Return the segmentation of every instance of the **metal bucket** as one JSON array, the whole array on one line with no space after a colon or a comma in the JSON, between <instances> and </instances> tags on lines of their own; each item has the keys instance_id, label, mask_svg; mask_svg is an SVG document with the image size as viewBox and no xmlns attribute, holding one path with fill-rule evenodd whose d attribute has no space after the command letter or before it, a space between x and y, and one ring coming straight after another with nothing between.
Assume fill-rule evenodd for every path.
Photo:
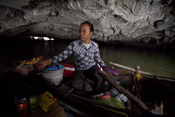
<instances>
[{"instance_id":1,"label":"metal bucket","mask_svg":"<svg viewBox=\"0 0 175 117\"><path fill-rule=\"evenodd\" d=\"M62 80L63 78L64 66L61 66L63 67L57 70L49 70L49 71L44 69L41 74L45 80L51 84L56 85L54 86L58 86Z\"/></svg>"}]
</instances>

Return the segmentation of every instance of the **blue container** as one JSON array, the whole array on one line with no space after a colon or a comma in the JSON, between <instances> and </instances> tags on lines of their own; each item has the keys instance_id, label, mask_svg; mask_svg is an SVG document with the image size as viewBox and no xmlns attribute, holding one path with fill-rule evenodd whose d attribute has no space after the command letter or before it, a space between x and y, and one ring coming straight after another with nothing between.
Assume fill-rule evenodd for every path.
<instances>
[{"instance_id":1,"label":"blue container","mask_svg":"<svg viewBox=\"0 0 175 117\"><path fill-rule=\"evenodd\" d=\"M50 66L45 68L45 70L49 71L53 70L57 70L63 67L62 65L53 65L55 66Z\"/></svg>"}]
</instances>

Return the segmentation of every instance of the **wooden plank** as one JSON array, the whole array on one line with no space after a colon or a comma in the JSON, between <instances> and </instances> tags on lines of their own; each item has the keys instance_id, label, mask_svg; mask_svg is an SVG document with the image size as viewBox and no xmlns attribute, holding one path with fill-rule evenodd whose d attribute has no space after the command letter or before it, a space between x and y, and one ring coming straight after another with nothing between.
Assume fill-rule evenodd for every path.
<instances>
[{"instance_id":1,"label":"wooden plank","mask_svg":"<svg viewBox=\"0 0 175 117\"><path fill-rule=\"evenodd\" d=\"M70 87L69 87L64 84L63 84L56 89L58 89L60 94L65 96L69 95L66 93L70 93L75 89ZM62 91L62 92L61 93L61 91Z\"/></svg>"},{"instance_id":2,"label":"wooden plank","mask_svg":"<svg viewBox=\"0 0 175 117\"><path fill-rule=\"evenodd\" d=\"M126 96L132 101L134 102L140 107L144 110L148 111L148 107L140 100L137 98L131 93L118 84L113 81L113 80L109 78L104 74L100 71L101 72L98 72L99 75L110 83L115 87Z\"/></svg>"}]
</instances>

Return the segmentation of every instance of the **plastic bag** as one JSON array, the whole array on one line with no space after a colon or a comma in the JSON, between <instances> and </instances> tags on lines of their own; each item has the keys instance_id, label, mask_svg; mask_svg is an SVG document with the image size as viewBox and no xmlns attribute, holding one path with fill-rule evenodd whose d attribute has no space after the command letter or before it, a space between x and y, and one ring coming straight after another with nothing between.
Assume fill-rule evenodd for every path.
<instances>
[{"instance_id":1,"label":"plastic bag","mask_svg":"<svg viewBox=\"0 0 175 117\"><path fill-rule=\"evenodd\" d=\"M98 100L96 101L107 105L108 105L118 108L125 108L124 104L119 98L111 97L109 98Z\"/></svg>"}]
</instances>

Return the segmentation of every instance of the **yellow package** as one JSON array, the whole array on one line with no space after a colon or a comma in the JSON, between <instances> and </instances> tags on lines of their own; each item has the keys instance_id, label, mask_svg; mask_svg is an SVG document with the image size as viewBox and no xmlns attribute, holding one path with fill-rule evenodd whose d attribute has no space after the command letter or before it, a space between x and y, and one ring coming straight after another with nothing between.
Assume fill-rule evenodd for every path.
<instances>
[{"instance_id":1,"label":"yellow package","mask_svg":"<svg viewBox=\"0 0 175 117\"><path fill-rule=\"evenodd\" d=\"M38 99L40 107L46 112L57 105L58 103L57 104L57 99L50 93L47 91L46 92L38 96L39 101Z\"/></svg>"}]
</instances>

